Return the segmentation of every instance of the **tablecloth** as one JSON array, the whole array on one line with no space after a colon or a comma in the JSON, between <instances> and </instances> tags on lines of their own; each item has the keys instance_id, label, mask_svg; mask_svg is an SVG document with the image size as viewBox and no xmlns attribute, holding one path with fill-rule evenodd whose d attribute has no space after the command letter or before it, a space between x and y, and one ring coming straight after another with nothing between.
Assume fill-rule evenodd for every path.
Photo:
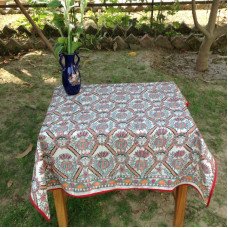
<instances>
[{"instance_id":1,"label":"tablecloth","mask_svg":"<svg viewBox=\"0 0 228 228\"><path fill-rule=\"evenodd\" d=\"M47 190L61 188L70 195L77 197L82 197L117 189L146 189L171 191L179 185L184 184L190 185L197 189L206 204L208 204L215 184L216 174L216 164L187 108L185 99L174 82L159 82L157 83L83 85L79 94L72 96L67 95L62 86L56 88L38 137L37 148L35 155L35 162L32 181L31 196L32 203L45 218L50 220L50 214L47 194Z\"/></svg>"}]
</instances>

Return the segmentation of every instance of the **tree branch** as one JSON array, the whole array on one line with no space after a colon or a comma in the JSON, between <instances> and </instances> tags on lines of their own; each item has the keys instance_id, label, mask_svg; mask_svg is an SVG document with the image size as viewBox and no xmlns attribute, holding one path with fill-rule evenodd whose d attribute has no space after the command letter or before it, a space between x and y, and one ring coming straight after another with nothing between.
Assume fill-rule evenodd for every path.
<instances>
[{"instance_id":1,"label":"tree branch","mask_svg":"<svg viewBox=\"0 0 228 228\"><path fill-rule=\"evenodd\" d=\"M215 29L215 24L217 16L217 13L219 5L220 0L213 0L210 12L210 14L208 22L207 27L211 35L212 33L213 35L214 27Z\"/></svg>"},{"instance_id":2,"label":"tree branch","mask_svg":"<svg viewBox=\"0 0 228 228\"><path fill-rule=\"evenodd\" d=\"M205 36L210 37L210 33L205 29L207 28L205 28L198 23L196 11L196 5L195 0L192 0L192 12L194 23L197 29L199 29L199 31L201 31Z\"/></svg>"},{"instance_id":3,"label":"tree branch","mask_svg":"<svg viewBox=\"0 0 228 228\"><path fill-rule=\"evenodd\" d=\"M227 33L227 24L225 24L225 25L217 27L216 29L215 27L214 33L215 39Z\"/></svg>"},{"instance_id":4,"label":"tree branch","mask_svg":"<svg viewBox=\"0 0 228 228\"><path fill-rule=\"evenodd\" d=\"M42 32L35 23L28 13L24 7L21 3L20 0L14 0L16 4L17 4L21 11L25 16L33 27L34 29L38 34L42 40L51 52L54 53L53 48L51 44L47 38L46 38Z\"/></svg>"}]
</instances>

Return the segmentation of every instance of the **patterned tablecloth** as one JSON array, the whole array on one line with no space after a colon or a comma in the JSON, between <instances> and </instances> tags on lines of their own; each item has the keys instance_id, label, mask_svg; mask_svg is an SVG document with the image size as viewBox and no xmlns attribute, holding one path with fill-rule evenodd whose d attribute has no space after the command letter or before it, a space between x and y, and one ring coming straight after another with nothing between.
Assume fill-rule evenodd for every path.
<instances>
[{"instance_id":1,"label":"patterned tablecloth","mask_svg":"<svg viewBox=\"0 0 228 228\"><path fill-rule=\"evenodd\" d=\"M215 161L207 147L186 106L186 101L175 83L162 82L160 83L121 84L97 85L84 85L78 95L67 96L62 86L56 88L38 139L32 183L31 196L32 203L46 219L50 218L47 190L61 188L69 194L78 197L87 196L116 189L153 189L170 191L180 184L188 184L196 188L208 205L215 184L216 170Z\"/></svg>"}]
</instances>

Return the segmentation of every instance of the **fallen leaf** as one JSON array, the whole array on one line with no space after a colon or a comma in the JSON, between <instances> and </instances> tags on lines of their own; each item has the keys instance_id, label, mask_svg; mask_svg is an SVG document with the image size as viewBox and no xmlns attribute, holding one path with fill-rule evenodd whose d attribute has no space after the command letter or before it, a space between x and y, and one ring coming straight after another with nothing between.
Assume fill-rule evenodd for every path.
<instances>
[{"instance_id":1,"label":"fallen leaf","mask_svg":"<svg viewBox=\"0 0 228 228\"><path fill-rule=\"evenodd\" d=\"M13 181L11 180L10 179L7 183L7 187L9 188L13 185Z\"/></svg>"},{"instance_id":2,"label":"fallen leaf","mask_svg":"<svg viewBox=\"0 0 228 228\"><path fill-rule=\"evenodd\" d=\"M134 57L138 54L135 52L129 52L128 55L132 57Z\"/></svg>"},{"instance_id":3,"label":"fallen leaf","mask_svg":"<svg viewBox=\"0 0 228 228\"><path fill-rule=\"evenodd\" d=\"M19 159L24 157L29 154L32 150L33 146L33 144L30 144L27 149L23 152L15 156L15 158L18 158Z\"/></svg>"}]
</instances>

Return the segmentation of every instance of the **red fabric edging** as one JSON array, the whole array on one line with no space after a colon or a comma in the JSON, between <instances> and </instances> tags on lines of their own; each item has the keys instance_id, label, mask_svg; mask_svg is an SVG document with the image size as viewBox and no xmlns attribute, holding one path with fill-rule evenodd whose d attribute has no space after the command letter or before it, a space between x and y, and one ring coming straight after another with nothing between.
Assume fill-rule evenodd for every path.
<instances>
[{"instance_id":1,"label":"red fabric edging","mask_svg":"<svg viewBox=\"0 0 228 228\"><path fill-rule=\"evenodd\" d=\"M50 222L51 220L51 219L47 217L45 213L41 210L40 209L35 203L36 202L32 199L31 194L29 198L31 204L32 204L35 209L44 217L46 221Z\"/></svg>"},{"instance_id":2,"label":"red fabric edging","mask_svg":"<svg viewBox=\"0 0 228 228\"><path fill-rule=\"evenodd\" d=\"M215 160L214 159L215 163L215 172L214 176L215 174L214 178L210 192L208 200L206 207L208 207L210 203L211 199L212 196L216 185L218 172L217 164Z\"/></svg>"},{"instance_id":3,"label":"red fabric edging","mask_svg":"<svg viewBox=\"0 0 228 228\"><path fill-rule=\"evenodd\" d=\"M190 102L186 101L185 105L187 106L185 107L189 107L190 106Z\"/></svg>"}]
</instances>

